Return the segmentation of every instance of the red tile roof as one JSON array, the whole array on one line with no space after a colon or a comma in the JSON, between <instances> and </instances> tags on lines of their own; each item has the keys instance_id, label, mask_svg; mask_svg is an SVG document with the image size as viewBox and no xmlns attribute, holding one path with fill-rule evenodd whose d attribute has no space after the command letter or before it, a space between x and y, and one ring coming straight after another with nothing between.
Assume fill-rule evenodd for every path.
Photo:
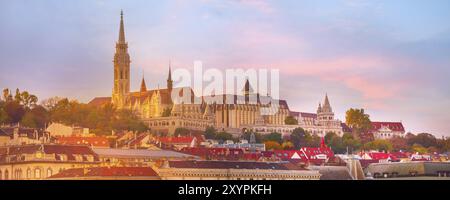
<instances>
[{"instance_id":1,"label":"red tile roof","mask_svg":"<svg viewBox=\"0 0 450 200\"><path fill-rule=\"evenodd\" d=\"M327 160L327 159L335 157L333 151L329 148L320 148L304 147L299 150L276 150L274 151L274 155L282 160L286 161L303 162L308 162L316 164L321 164ZM327 158L319 156L324 154Z\"/></svg>"},{"instance_id":2,"label":"red tile roof","mask_svg":"<svg viewBox=\"0 0 450 200\"><path fill-rule=\"evenodd\" d=\"M143 133L139 135L135 138L137 139L132 138L131 142L128 144L132 146L136 145L139 145L143 139L144 139L148 136L150 136L146 133Z\"/></svg>"},{"instance_id":3,"label":"red tile roof","mask_svg":"<svg viewBox=\"0 0 450 200\"><path fill-rule=\"evenodd\" d=\"M96 147L110 147L108 139L105 137L97 137L99 136L93 137L86 137L74 136L70 136L68 137L57 137L55 141L57 144L72 145L84 145Z\"/></svg>"},{"instance_id":4,"label":"red tile roof","mask_svg":"<svg viewBox=\"0 0 450 200\"><path fill-rule=\"evenodd\" d=\"M163 137L159 138L159 140L161 143L168 144L189 144L193 141L195 137L189 136L184 136L180 137Z\"/></svg>"},{"instance_id":5,"label":"red tile roof","mask_svg":"<svg viewBox=\"0 0 450 200\"><path fill-rule=\"evenodd\" d=\"M394 152L390 154L394 156L397 158L409 158L409 153L403 152Z\"/></svg>"},{"instance_id":6,"label":"red tile roof","mask_svg":"<svg viewBox=\"0 0 450 200\"><path fill-rule=\"evenodd\" d=\"M405 130L403 124L400 122L372 122L372 130L375 131L381 129L383 127L388 127L390 130L395 131L399 131L404 132Z\"/></svg>"},{"instance_id":7,"label":"red tile roof","mask_svg":"<svg viewBox=\"0 0 450 200\"><path fill-rule=\"evenodd\" d=\"M369 156L374 160L382 160L389 159L390 155L391 154L386 153L376 152L373 152L369 153Z\"/></svg>"}]
</instances>

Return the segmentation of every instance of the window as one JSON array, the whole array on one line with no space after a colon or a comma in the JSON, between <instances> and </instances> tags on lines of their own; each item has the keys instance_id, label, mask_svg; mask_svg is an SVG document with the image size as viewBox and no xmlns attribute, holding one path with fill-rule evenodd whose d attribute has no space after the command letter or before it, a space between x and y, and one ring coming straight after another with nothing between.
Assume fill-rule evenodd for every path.
<instances>
[{"instance_id":1,"label":"window","mask_svg":"<svg viewBox=\"0 0 450 200\"><path fill-rule=\"evenodd\" d=\"M38 168L36 168L35 171L35 177L36 179L40 179L41 177L41 170Z\"/></svg>"},{"instance_id":2,"label":"window","mask_svg":"<svg viewBox=\"0 0 450 200\"><path fill-rule=\"evenodd\" d=\"M9 178L9 174L8 170L5 170L4 175L4 180L8 180Z\"/></svg>"},{"instance_id":3,"label":"window","mask_svg":"<svg viewBox=\"0 0 450 200\"><path fill-rule=\"evenodd\" d=\"M48 168L47 171L47 177L49 177L53 175L53 172L51 168Z\"/></svg>"},{"instance_id":4,"label":"window","mask_svg":"<svg viewBox=\"0 0 450 200\"><path fill-rule=\"evenodd\" d=\"M0 180L2 180L2 171L0 169Z\"/></svg>"},{"instance_id":5,"label":"window","mask_svg":"<svg viewBox=\"0 0 450 200\"><path fill-rule=\"evenodd\" d=\"M30 168L28 168L27 171L27 179L31 179L32 177L32 173Z\"/></svg>"}]
</instances>

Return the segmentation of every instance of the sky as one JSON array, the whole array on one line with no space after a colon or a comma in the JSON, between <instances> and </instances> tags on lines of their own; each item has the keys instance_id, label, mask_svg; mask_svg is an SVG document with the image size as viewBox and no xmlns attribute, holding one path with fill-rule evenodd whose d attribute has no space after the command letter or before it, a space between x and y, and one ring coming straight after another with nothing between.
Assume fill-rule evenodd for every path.
<instances>
[{"instance_id":1,"label":"sky","mask_svg":"<svg viewBox=\"0 0 450 200\"><path fill-rule=\"evenodd\" d=\"M364 108L373 121L402 121L406 130L414 133L427 132L440 136L450 136L450 78L450 1L445 0L228 0L68 0L0 0L0 88L23 89L37 95L41 100L54 96L67 97L86 102L97 96L108 96L112 93L114 47L118 37L120 10L124 11L125 28L131 61L131 90L137 90L144 73L148 89L165 86L169 60L174 68L192 68L195 60L202 60L204 68L228 69L233 68L271 68L280 70L280 96L288 101L291 111L314 112L327 93L337 118L345 121L345 111L351 108Z\"/></svg>"}]
</instances>

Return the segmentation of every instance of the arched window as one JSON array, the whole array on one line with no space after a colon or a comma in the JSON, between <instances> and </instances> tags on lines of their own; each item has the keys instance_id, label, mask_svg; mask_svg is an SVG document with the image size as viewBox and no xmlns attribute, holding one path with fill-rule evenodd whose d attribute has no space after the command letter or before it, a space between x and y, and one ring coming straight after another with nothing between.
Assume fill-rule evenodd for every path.
<instances>
[{"instance_id":1,"label":"arched window","mask_svg":"<svg viewBox=\"0 0 450 200\"><path fill-rule=\"evenodd\" d=\"M28 167L27 172L26 178L28 179L31 179L32 177L32 172L30 168L29 169Z\"/></svg>"},{"instance_id":2,"label":"arched window","mask_svg":"<svg viewBox=\"0 0 450 200\"><path fill-rule=\"evenodd\" d=\"M22 169L19 169L19 170L18 174L19 172L18 179L22 180L23 178L23 173Z\"/></svg>"},{"instance_id":3,"label":"arched window","mask_svg":"<svg viewBox=\"0 0 450 200\"><path fill-rule=\"evenodd\" d=\"M51 168L48 168L47 171L47 177L49 177L53 175L53 172Z\"/></svg>"},{"instance_id":4,"label":"arched window","mask_svg":"<svg viewBox=\"0 0 450 200\"><path fill-rule=\"evenodd\" d=\"M2 171L0 169L0 180L2 180Z\"/></svg>"},{"instance_id":5,"label":"arched window","mask_svg":"<svg viewBox=\"0 0 450 200\"><path fill-rule=\"evenodd\" d=\"M5 170L4 175L4 180L9 180L9 174L8 170Z\"/></svg>"},{"instance_id":6,"label":"arched window","mask_svg":"<svg viewBox=\"0 0 450 200\"><path fill-rule=\"evenodd\" d=\"M41 170L38 168L36 168L35 171L35 179L40 179L41 177Z\"/></svg>"}]
</instances>

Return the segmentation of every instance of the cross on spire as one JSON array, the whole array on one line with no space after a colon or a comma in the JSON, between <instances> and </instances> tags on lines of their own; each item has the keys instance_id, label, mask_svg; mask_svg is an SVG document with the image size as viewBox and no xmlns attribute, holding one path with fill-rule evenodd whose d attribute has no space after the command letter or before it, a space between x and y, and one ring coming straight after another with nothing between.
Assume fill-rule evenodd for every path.
<instances>
[{"instance_id":1,"label":"cross on spire","mask_svg":"<svg viewBox=\"0 0 450 200\"><path fill-rule=\"evenodd\" d=\"M120 26L119 39L118 43L124 44L126 43L125 38L124 24L123 17L123 10L121 10L121 17Z\"/></svg>"}]
</instances>

